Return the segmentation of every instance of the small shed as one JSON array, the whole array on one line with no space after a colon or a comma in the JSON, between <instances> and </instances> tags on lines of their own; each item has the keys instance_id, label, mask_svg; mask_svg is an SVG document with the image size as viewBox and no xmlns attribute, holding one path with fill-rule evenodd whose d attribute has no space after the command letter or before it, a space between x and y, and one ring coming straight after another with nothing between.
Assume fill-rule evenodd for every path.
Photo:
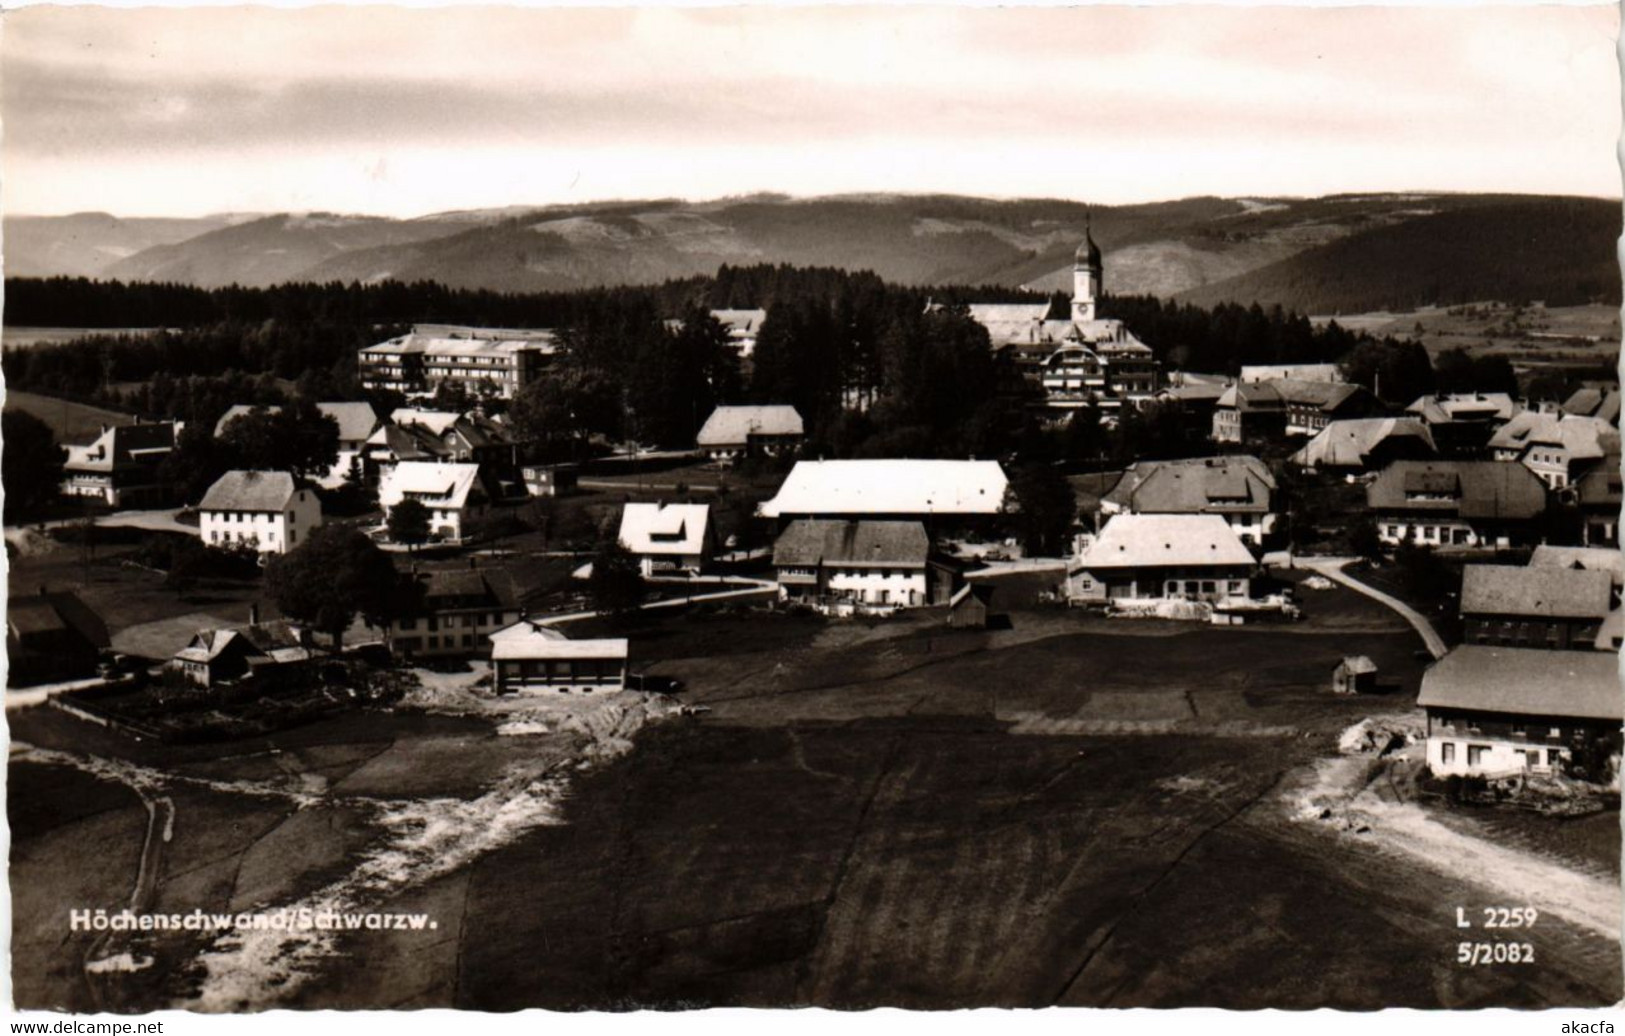
<instances>
[{"instance_id":1,"label":"small shed","mask_svg":"<svg viewBox=\"0 0 1625 1036\"><path fill-rule=\"evenodd\" d=\"M1333 691L1340 694L1368 693L1376 690L1377 666L1368 656L1345 656L1333 672Z\"/></svg>"},{"instance_id":2,"label":"small shed","mask_svg":"<svg viewBox=\"0 0 1625 1036\"><path fill-rule=\"evenodd\" d=\"M994 587L984 584L966 582L949 600L947 624L953 628L983 629L987 626L990 604L994 591Z\"/></svg>"}]
</instances>

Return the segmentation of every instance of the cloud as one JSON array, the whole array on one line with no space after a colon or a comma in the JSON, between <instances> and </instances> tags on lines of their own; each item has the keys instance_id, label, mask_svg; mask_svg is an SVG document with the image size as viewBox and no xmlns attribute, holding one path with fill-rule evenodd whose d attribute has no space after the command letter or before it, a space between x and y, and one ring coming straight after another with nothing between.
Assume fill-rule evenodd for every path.
<instances>
[{"instance_id":1,"label":"cloud","mask_svg":"<svg viewBox=\"0 0 1625 1036\"><path fill-rule=\"evenodd\" d=\"M832 186L1022 194L1067 192L1136 199L1188 182L1195 192L1370 189L1404 176L1408 187L1615 192L1618 100L1614 8L1537 7L1456 9L763 7L695 9L328 8L116 9L69 6L8 12L3 42L5 163L13 209L180 212L317 198L373 200L382 211L459 207L503 189L558 190L552 170L575 169L586 183L644 196ZM1178 177L1132 165L1151 160L1186 164ZM528 195L476 204L579 199ZM1230 187L1247 167L1259 186Z\"/></svg>"}]
</instances>

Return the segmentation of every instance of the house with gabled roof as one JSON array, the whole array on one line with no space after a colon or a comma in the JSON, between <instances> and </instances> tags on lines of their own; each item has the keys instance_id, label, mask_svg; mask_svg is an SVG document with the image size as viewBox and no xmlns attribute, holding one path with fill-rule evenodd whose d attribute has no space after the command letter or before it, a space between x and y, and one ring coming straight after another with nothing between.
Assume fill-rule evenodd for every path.
<instances>
[{"instance_id":1,"label":"house with gabled roof","mask_svg":"<svg viewBox=\"0 0 1625 1036\"><path fill-rule=\"evenodd\" d=\"M478 464L413 461L403 461L395 465L380 478L379 501L387 514L403 500L412 499L422 504L429 514L431 535L444 542L461 542L468 533L470 522L488 511L489 496L480 480L480 468Z\"/></svg>"},{"instance_id":2,"label":"house with gabled roof","mask_svg":"<svg viewBox=\"0 0 1625 1036\"><path fill-rule=\"evenodd\" d=\"M1523 463L1553 490L1564 489L1604 462L1611 455L1617 458L1620 453L1620 432L1604 419L1525 410L1496 431L1489 441L1489 448L1496 460Z\"/></svg>"},{"instance_id":3,"label":"house with gabled roof","mask_svg":"<svg viewBox=\"0 0 1625 1036\"><path fill-rule=\"evenodd\" d=\"M1393 546L1406 542L1435 547L1507 547L1532 541L1547 506L1546 487L1525 465L1510 462L1441 460L1434 461L1400 460L1387 465L1367 487L1367 505L1376 522L1380 541Z\"/></svg>"},{"instance_id":4,"label":"house with gabled roof","mask_svg":"<svg viewBox=\"0 0 1625 1036\"><path fill-rule=\"evenodd\" d=\"M224 548L250 547L261 553L285 553L294 549L322 522L321 502L313 490L299 487L289 472L232 470L225 473L207 490L198 506L200 538L206 546Z\"/></svg>"},{"instance_id":5,"label":"house with gabled roof","mask_svg":"<svg viewBox=\"0 0 1625 1036\"><path fill-rule=\"evenodd\" d=\"M998 461L919 459L859 459L841 460L798 461L773 498L758 505L758 515L783 521L806 517L853 519L909 519L926 521L929 532L933 519L972 519L999 515L1009 481Z\"/></svg>"},{"instance_id":6,"label":"house with gabled roof","mask_svg":"<svg viewBox=\"0 0 1625 1036\"><path fill-rule=\"evenodd\" d=\"M1376 470L1397 459L1424 459L1436 456L1437 452L1431 431L1419 418L1375 417L1331 421L1290 458L1292 463L1310 469L1352 473Z\"/></svg>"},{"instance_id":7,"label":"house with gabled roof","mask_svg":"<svg viewBox=\"0 0 1625 1036\"><path fill-rule=\"evenodd\" d=\"M934 557L929 534L919 521L800 519L789 523L775 542L773 560L781 600L801 602L836 611L888 612L901 608L948 603L957 583L958 570L944 559Z\"/></svg>"},{"instance_id":8,"label":"house with gabled roof","mask_svg":"<svg viewBox=\"0 0 1625 1036\"><path fill-rule=\"evenodd\" d=\"M646 577L661 572L701 572L715 553L715 543L709 505L688 503L626 503L623 508L618 534L621 544L638 559L642 572Z\"/></svg>"},{"instance_id":9,"label":"house with gabled roof","mask_svg":"<svg viewBox=\"0 0 1625 1036\"><path fill-rule=\"evenodd\" d=\"M112 507L150 506L164 502L168 492L159 474L162 463L174 449L177 436L184 427L183 422L138 422L126 425L104 425L96 439L87 444L66 445L60 492L66 496L94 498Z\"/></svg>"},{"instance_id":10,"label":"house with gabled roof","mask_svg":"<svg viewBox=\"0 0 1625 1036\"><path fill-rule=\"evenodd\" d=\"M386 632L391 652L400 658L461 657L487 653L491 635L514 624L522 617L519 591L510 572L501 568L457 568L431 571L417 575L423 594L410 613L392 619Z\"/></svg>"},{"instance_id":11,"label":"house with gabled roof","mask_svg":"<svg viewBox=\"0 0 1625 1036\"><path fill-rule=\"evenodd\" d=\"M1213 514L1223 517L1243 542L1258 546L1273 532L1278 518L1275 503L1277 485L1273 474L1263 460L1247 455L1156 461L1139 461L1129 465L1114 488L1101 498L1100 515L1107 517L1118 514Z\"/></svg>"},{"instance_id":12,"label":"house with gabled roof","mask_svg":"<svg viewBox=\"0 0 1625 1036\"><path fill-rule=\"evenodd\" d=\"M1380 404L1372 394L1361 386L1347 383L1274 379L1233 384L1219 399L1215 407L1211 437L1218 443L1239 443L1254 439L1269 439L1284 436L1313 436L1333 420L1370 416L1380 410Z\"/></svg>"},{"instance_id":13,"label":"house with gabled roof","mask_svg":"<svg viewBox=\"0 0 1625 1036\"><path fill-rule=\"evenodd\" d=\"M715 408L697 434L697 446L714 461L729 463L750 455L784 456L797 450L805 438L803 419L795 407L787 405L724 405Z\"/></svg>"},{"instance_id":14,"label":"house with gabled roof","mask_svg":"<svg viewBox=\"0 0 1625 1036\"><path fill-rule=\"evenodd\" d=\"M1464 567L1460 606L1465 642L1489 645L1544 648L1550 650L1589 650L1612 645L1598 643L1601 627L1619 600L1611 572L1560 567L1475 564Z\"/></svg>"},{"instance_id":15,"label":"house with gabled roof","mask_svg":"<svg viewBox=\"0 0 1625 1036\"><path fill-rule=\"evenodd\" d=\"M359 478L363 475L362 458L368 440L382 424L370 403L363 400L315 403L316 411L333 420L338 429L337 457L332 467L316 481L325 488L335 488L350 478ZM233 420L257 411L280 414L282 407L277 405L261 406L237 404L230 407L216 422L214 434L218 439Z\"/></svg>"},{"instance_id":16,"label":"house with gabled roof","mask_svg":"<svg viewBox=\"0 0 1625 1036\"><path fill-rule=\"evenodd\" d=\"M1440 393L1419 397L1406 408L1406 412L1425 423L1440 454L1446 456L1477 457L1482 454L1496 429L1523 411L1522 405L1506 393L1475 393Z\"/></svg>"},{"instance_id":17,"label":"house with gabled roof","mask_svg":"<svg viewBox=\"0 0 1625 1036\"><path fill-rule=\"evenodd\" d=\"M1577 389L1561 404L1560 411L1563 415L1592 417L1604 420L1617 427L1619 421L1621 398L1619 385L1612 383L1588 383Z\"/></svg>"},{"instance_id":18,"label":"house with gabled roof","mask_svg":"<svg viewBox=\"0 0 1625 1036\"><path fill-rule=\"evenodd\" d=\"M1432 665L1423 676L1418 702L1426 713L1427 763L1436 776L1465 775L1499 778L1558 771L1573 754L1600 740L1618 754L1621 734L1622 704L1617 654L1601 652L1552 651L1529 648L1463 644Z\"/></svg>"},{"instance_id":19,"label":"house with gabled roof","mask_svg":"<svg viewBox=\"0 0 1625 1036\"><path fill-rule=\"evenodd\" d=\"M180 672L191 682L206 687L260 673L276 667L307 662L313 657L312 640L309 631L282 620L259 622L257 608L252 610L248 624L199 630L188 644L172 657L168 666Z\"/></svg>"},{"instance_id":20,"label":"house with gabled roof","mask_svg":"<svg viewBox=\"0 0 1625 1036\"><path fill-rule=\"evenodd\" d=\"M1250 596L1251 580L1258 562L1222 516L1206 514L1124 514L1113 516L1098 535L1088 542L1068 569L1067 590L1069 600L1084 603L1104 603L1115 600L1152 599L1181 600L1214 603Z\"/></svg>"}]
</instances>

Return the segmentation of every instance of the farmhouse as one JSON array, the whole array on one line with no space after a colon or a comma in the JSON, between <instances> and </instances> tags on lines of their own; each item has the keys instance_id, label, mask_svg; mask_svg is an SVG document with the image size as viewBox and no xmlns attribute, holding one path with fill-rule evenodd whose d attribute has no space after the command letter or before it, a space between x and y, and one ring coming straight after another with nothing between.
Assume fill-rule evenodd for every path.
<instances>
[{"instance_id":1,"label":"farmhouse","mask_svg":"<svg viewBox=\"0 0 1625 1036\"><path fill-rule=\"evenodd\" d=\"M1266 464L1254 456L1236 456L1164 461L1139 461L1128 466L1116 486L1100 500L1101 516L1121 514L1213 514L1224 518L1242 542L1257 546L1274 531L1278 515L1275 510L1276 480Z\"/></svg>"},{"instance_id":2,"label":"farmhouse","mask_svg":"<svg viewBox=\"0 0 1625 1036\"><path fill-rule=\"evenodd\" d=\"M623 638L571 640L557 630L529 620L522 620L491 635L491 655L497 693L513 693L618 691L625 688L629 642Z\"/></svg>"},{"instance_id":3,"label":"farmhouse","mask_svg":"<svg viewBox=\"0 0 1625 1036\"><path fill-rule=\"evenodd\" d=\"M347 478L360 478L362 474L362 457L367 441L382 424L370 403L363 402L326 402L314 404L318 412L334 421L338 429L337 458L333 466L317 482L324 487L333 488L343 484ZM237 404L230 407L216 422L214 434L218 439L233 420L255 412L279 413L282 408L275 405L262 407L242 404Z\"/></svg>"},{"instance_id":4,"label":"farmhouse","mask_svg":"<svg viewBox=\"0 0 1625 1036\"><path fill-rule=\"evenodd\" d=\"M1251 439L1314 435L1334 420L1368 416L1381 409L1375 397L1361 386L1343 383L1281 379L1239 383L1230 387L1219 399L1215 407L1211 437L1215 442L1240 443Z\"/></svg>"},{"instance_id":5,"label":"farmhouse","mask_svg":"<svg viewBox=\"0 0 1625 1036\"><path fill-rule=\"evenodd\" d=\"M1367 488L1367 503L1376 520L1380 541L1393 545L1410 541L1420 545L1465 547L1508 546L1533 539L1535 525L1546 509L1546 490L1540 480L1521 464L1486 461L1395 461L1384 469Z\"/></svg>"},{"instance_id":6,"label":"farmhouse","mask_svg":"<svg viewBox=\"0 0 1625 1036\"><path fill-rule=\"evenodd\" d=\"M929 532L935 519L976 520L999 514L1008 483L1004 471L997 461L921 460L798 460L775 496L759 505L758 515L787 521L798 518L901 519L925 521Z\"/></svg>"},{"instance_id":7,"label":"farmhouse","mask_svg":"<svg viewBox=\"0 0 1625 1036\"><path fill-rule=\"evenodd\" d=\"M1620 433L1607 421L1590 417L1574 417L1551 413L1525 411L1511 419L1490 437L1489 446L1496 460L1523 463L1551 489L1562 489L1577 481L1587 472L1601 465L1611 453L1617 458L1620 452Z\"/></svg>"},{"instance_id":8,"label":"farmhouse","mask_svg":"<svg viewBox=\"0 0 1625 1036\"><path fill-rule=\"evenodd\" d=\"M1593 464L1559 495L1561 499L1578 507L1582 520L1581 536L1583 544L1617 546L1619 542L1619 523L1622 499L1622 481L1619 451L1611 446L1601 462Z\"/></svg>"},{"instance_id":9,"label":"farmhouse","mask_svg":"<svg viewBox=\"0 0 1625 1036\"><path fill-rule=\"evenodd\" d=\"M923 524L917 521L852 521L828 519L801 519L789 523L774 545L774 564L781 600L802 602L837 610L848 607L861 611L890 611L898 608L947 603L953 593L957 572L952 566L931 556L931 541Z\"/></svg>"},{"instance_id":10,"label":"farmhouse","mask_svg":"<svg viewBox=\"0 0 1625 1036\"><path fill-rule=\"evenodd\" d=\"M1081 602L1103 602L1119 599L1179 599L1213 603L1249 596L1251 577L1257 566L1253 556L1221 515L1172 515L1120 514L1110 519L1098 537L1086 546L1068 571L1068 599Z\"/></svg>"},{"instance_id":11,"label":"farmhouse","mask_svg":"<svg viewBox=\"0 0 1625 1036\"><path fill-rule=\"evenodd\" d=\"M1617 656L1611 653L1547 651L1527 648L1468 645L1453 650L1424 673L1418 703L1427 712L1427 762L1435 775L1510 776L1527 772L1544 773L1556 769L1574 752L1600 739L1619 752L1622 709Z\"/></svg>"},{"instance_id":12,"label":"farmhouse","mask_svg":"<svg viewBox=\"0 0 1625 1036\"><path fill-rule=\"evenodd\" d=\"M805 438L802 417L792 405L753 405L749 406L717 406L697 435L697 446L714 461L731 462L752 454L778 456L794 452Z\"/></svg>"},{"instance_id":13,"label":"farmhouse","mask_svg":"<svg viewBox=\"0 0 1625 1036\"><path fill-rule=\"evenodd\" d=\"M1291 457L1291 462L1305 468L1349 472L1365 472L1380 469L1396 459L1429 459L1437 453L1432 435L1427 425L1417 418L1376 417L1331 421Z\"/></svg>"},{"instance_id":14,"label":"farmhouse","mask_svg":"<svg viewBox=\"0 0 1625 1036\"><path fill-rule=\"evenodd\" d=\"M558 351L554 333L547 330L518 330L426 325L418 325L408 334L359 350L358 373L364 388L394 390L410 396L432 394L442 386L457 387L477 396L511 399L543 371Z\"/></svg>"},{"instance_id":15,"label":"farmhouse","mask_svg":"<svg viewBox=\"0 0 1625 1036\"><path fill-rule=\"evenodd\" d=\"M1568 650L1617 649L1617 645L1599 642L1601 626L1618 601L1611 572L1569 568L1477 564L1464 567L1460 606L1465 641L1476 644Z\"/></svg>"},{"instance_id":16,"label":"farmhouse","mask_svg":"<svg viewBox=\"0 0 1625 1036\"><path fill-rule=\"evenodd\" d=\"M114 508L163 503L166 490L159 476L160 464L173 451L177 435L185 425L171 421L103 427L97 438L88 445L67 445L60 491L63 495L94 498Z\"/></svg>"},{"instance_id":17,"label":"farmhouse","mask_svg":"<svg viewBox=\"0 0 1625 1036\"><path fill-rule=\"evenodd\" d=\"M407 461L396 465L381 478L378 499L386 514L404 499L418 500L429 512L431 534L446 542L459 542L469 533L469 521L487 512L489 499L480 480L478 464Z\"/></svg>"},{"instance_id":18,"label":"farmhouse","mask_svg":"<svg viewBox=\"0 0 1625 1036\"><path fill-rule=\"evenodd\" d=\"M1528 563L1531 568L1559 568L1609 572L1617 589L1625 583L1625 556L1618 549L1591 547L1556 546L1543 544L1535 547Z\"/></svg>"},{"instance_id":19,"label":"farmhouse","mask_svg":"<svg viewBox=\"0 0 1625 1036\"><path fill-rule=\"evenodd\" d=\"M173 656L169 665L195 684L206 687L267 671L274 667L305 662L312 657L309 633L280 620L260 624L256 613L247 625L200 630L187 646Z\"/></svg>"},{"instance_id":20,"label":"farmhouse","mask_svg":"<svg viewBox=\"0 0 1625 1036\"><path fill-rule=\"evenodd\" d=\"M391 652L403 658L466 656L487 651L491 635L516 623L522 616L514 582L506 571L495 569L454 569L434 571L418 577L424 589L420 604L411 615L391 620L387 633Z\"/></svg>"},{"instance_id":21,"label":"farmhouse","mask_svg":"<svg viewBox=\"0 0 1625 1036\"><path fill-rule=\"evenodd\" d=\"M710 520L709 504L626 503L623 509L618 536L623 546L638 558L643 575L647 577L658 572L700 572L715 553L714 533Z\"/></svg>"},{"instance_id":22,"label":"farmhouse","mask_svg":"<svg viewBox=\"0 0 1625 1036\"><path fill-rule=\"evenodd\" d=\"M34 596L13 595L8 598L6 610L7 636L8 686L16 687L95 676L101 654L111 646L108 631L101 617L73 592L49 592L41 586Z\"/></svg>"},{"instance_id":23,"label":"farmhouse","mask_svg":"<svg viewBox=\"0 0 1625 1036\"><path fill-rule=\"evenodd\" d=\"M1406 412L1422 420L1429 428L1440 453L1447 456L1475 457L1482 453L1496 429L1522 411L1521 405L1506 393L1442 393L1420 397L1406 408Z\"/></svg>"},{"instance_id":24,"label":"farmhouse","mask_svg":"<svg viewBox=\"0 0 1625 1036\"><path fill-rule=\"evenodd\" d=\"M204 544L213 547L253 547L261 553L285 553L296 548L311 531L322 524L321 504L314 491L297 487L292 476L287 472L234 470L222 475L206 492L199 505L199 534Z\"/></svg>"}]
</instances>

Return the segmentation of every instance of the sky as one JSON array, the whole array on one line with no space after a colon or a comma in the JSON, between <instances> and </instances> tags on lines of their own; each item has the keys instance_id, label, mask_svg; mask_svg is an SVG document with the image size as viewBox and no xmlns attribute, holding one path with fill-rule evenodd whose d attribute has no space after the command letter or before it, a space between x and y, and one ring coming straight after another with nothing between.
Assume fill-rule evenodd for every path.
<instances>
[{"instance_id":1,"label":"sky","mask_svg":"<svg viewBox=\"0 0 1625 1036\"><path fill-rule=\"evenodd\" d=\"M193 216L221 212L324 211L413 216L450 210L664 196L700 200L748 193L947 192L999 197L1053 197L1112 204L1211 194L1233 196L1424 190L1620 195L1618 8L1608 5L1431 8L1049 7L396 8L392 7L180 8L30 7L6 12L0 39L1 201L8 213Z\"/></svg>"}]
</instances>

